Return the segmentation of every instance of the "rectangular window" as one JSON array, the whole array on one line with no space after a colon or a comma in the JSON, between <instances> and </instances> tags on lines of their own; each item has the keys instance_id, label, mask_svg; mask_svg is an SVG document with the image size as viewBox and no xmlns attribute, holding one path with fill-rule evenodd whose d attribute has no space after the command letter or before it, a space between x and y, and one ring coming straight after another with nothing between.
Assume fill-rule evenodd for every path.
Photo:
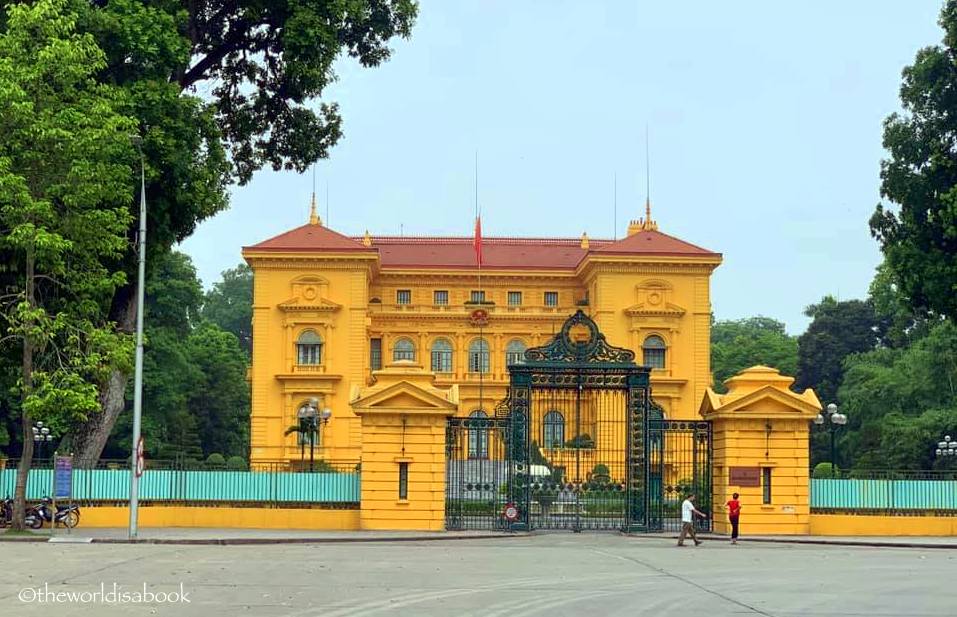
<instances>
[{"instance_id":1,"label":"rectangular window","mask_svg":"<svg viewBox=\"0 0 957 617\"><path fill-rule=\"evenodd\" d=\"M654 369L665 369L665 349L643 348L643 363L644 365Z\"/></svg>"},{"instance_id":2,"label":"rectangular window","mask_svg":"<svg viewBox=\"0 0 957 617\"><path fill-rule=\"evenodd\" d=\"M408 499L408 473L409 463L405 462L401 462L399 465L399 499Z\"/></svg>"},{"instance_id":3,"label":"rectangular window","mask_svg":"<svg viewBox=\"0 0 957 617\"><path fill-rule=\"evenodd\" d=\"M431 371L438 373L452 373L452 351L444 349L433 349L431 352Z\"/></svg>"},{"instance_id":4,"label":"rectangular window","mask_svg":"<svg viewBox=\"0 0 957 617\"><path fill-rule=\"evenodd\" d=\"M544 305L548 307L558 307L558 292L544 292Z\"/></svg>"},{"instance_id":5,"label":"rectangular window","mask_svg":"<svg viewBox=\"0 0 957 617\"><path fill-rule=\"evenodd\" d=\"M297 344L297 365L317 365L321 364L321 344Z\"/></svg>"},{"instance_id":6,"label":"rectangular window","mask_svg":"<svg viewBox=\"0 0 957 617\"><path fill-rule=\"evenodd\" d=\"M435 290L434 293L434 305L449 305L449 292L446 290Z\"/></svg>"},{"instance_id":7,"label":"rectangular window","mask_svg":"<svg viewBox=\"0 0 957 617\"><path fill-rule=\"evenodd\" d=\"M469 371L473 373L489 373L489 352L485 350L472 350L469 354Z\"/></svg>"},{"instance_id":8,"label":"rectangular window","mask_svg":"<svg viewBox=\"0 0 957 617\"><path fill-rule=\"evenodd\" d=\"M480 303L485 302L485 290L472 290L470 296L470 302L475 303Z\"/></svg>"},{"instance_id":9,"label":"rectangular window","mask_svg":"<svg viewBox=\"0 0 957 617\"><path fill-rule=\"evenodd\" d=\"M411 290L397 290L396 295L396 303L400 305L406 305L411 304Z\"/></svg>"},{"instance_id":10,"label":"rectangular window","mask_svg":"<svg viewBox=\"0 0 957 617\"><path fill-rule=\"evenodd\" d=\"M771 483L772 469L769 467L764 467L762 470L763 503L764 504L772 504L772 481Z\"/></svg>"},{"instance_id":11,"label":"rectangular window","mask_svg":"<svg viewBox=\"0 0 957 617\"><path fill-rule=\"evenodd\" d=\"M382 342L381 338L372 338L370 341L370 364L371 370L382 370Z\"/></svg>"},{"instance_id":12,"label":"rectangular window","mask_svg":"<svg viewBox=\"0 0 957 617\"><path fill-rule=\"evenodd\" d=\"M522 306L522 291L509 291L507 299L509 306Z\"/></svg>"}]
</instances>

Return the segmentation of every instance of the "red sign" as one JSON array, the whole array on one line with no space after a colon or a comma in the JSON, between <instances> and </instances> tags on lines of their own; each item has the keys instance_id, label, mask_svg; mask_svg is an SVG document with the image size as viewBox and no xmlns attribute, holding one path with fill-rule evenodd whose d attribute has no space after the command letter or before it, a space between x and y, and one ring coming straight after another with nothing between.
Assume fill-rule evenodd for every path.
<instances>
[{"instance_id":1,"label":"red sign","mask_svg":"<svg viewBox=\"0 0 957 617\"><path fill-rule=\"evenodd\" d=\"M507 503L503 511L504 518L510 522L517 521L519 513L517 507L511 503Z\"/></svg>"},{"instance_id":2,"label":"red sign","mask_svg":"<svg viewBox=\"0 0 957 617\"><path fill-rule=\"evenodd\" d=\"M760 487L761 471L759 467L729 467L729 485L743 487Z\"/></svg>"},{"instance_id":3,"label":"red sign","mask_svg":"<svg viewBox=\"0 0 957 617\"><path fill-rule=\"evenodd\" d=\"M471 312L470 317L470 321L472 325L484 326L488 325L489 319L489 315L487 310L483 309L476 309Z\"/></svg>"}]
</instances>

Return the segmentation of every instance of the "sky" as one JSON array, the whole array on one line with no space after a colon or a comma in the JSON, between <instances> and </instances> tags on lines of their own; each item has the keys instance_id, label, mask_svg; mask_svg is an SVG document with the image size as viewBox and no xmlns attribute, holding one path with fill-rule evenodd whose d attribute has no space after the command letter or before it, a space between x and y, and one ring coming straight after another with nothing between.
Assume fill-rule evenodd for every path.
<instances>
[{"instance_id":1,"label":"sky","mask_svg":"<svg viewBox=\"0 0 957 617\"><path fill-rule=\"evenodd\" d=\"M829 293L841 299L864 298L881 254L866 224L879 200L882 121L899 108L900 73L921 47L940 43L939 1L689 2L514 0L423 0L411 39L394 41L392 59L378 68L365 69L345 56L337 65L338 78L321 100L340 103L345 137L316 168L320 213L330 228L349 235L471 235L474 224L475 161L478 157L478 192L484 236L622 237L629 219L643 215L646 190L645 133L649 131L651 208L660 230L725 255L712 280L712 308L718 320L764 315L784 322L792 335L806 329L805 307ZM240 249L307 222L313 174L263 170L246 186L232 188L230 209L206 221L179 247L192 257L207 288L241 260Z\"/></svg>"}]
</instances>

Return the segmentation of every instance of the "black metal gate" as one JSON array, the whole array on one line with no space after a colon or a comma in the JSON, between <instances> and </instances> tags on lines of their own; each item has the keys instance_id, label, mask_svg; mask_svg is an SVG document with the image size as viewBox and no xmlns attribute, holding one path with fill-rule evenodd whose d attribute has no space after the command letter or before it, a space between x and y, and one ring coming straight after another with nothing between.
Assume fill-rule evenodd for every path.
<instances>
[{"instance_id":1,"label":"black metal gate","mask_svg":"<svg viewBox=\"0 0 957 617\"><path fill-rule=\"evenodd\" d=\"M541 529L654 531L673 528L672 505L686 485L699 491L699 505L710 498L710 425L706 422L675 424L653 415L648 368L635 365L633 351L610 346L589 316L578 310L547 345L526 350L523 363L509 365L510 383L509 395L497 408L494 418L451 418L448 423L446 444L447 466L446 525L450 529ZM684 483L686 472L692 480Z\"/></svg>"},{"instance_id":2,"label":"black metal gate","mask_svg":"<svg viewBox=\"0 0 957 617\"><path fill-rule=\"evenodd\" d=\"M652 530L679 531L681 527L681 503L688 495L695 494L695 507L708 515L706 519L694 518L697 530L708 531L712 528L713 518L711 462L712 458L711 422L704 421L667 420L655 413L649 423L649 492L651 499L649 506L649 523Z\"/></svg>"}]
</instances>

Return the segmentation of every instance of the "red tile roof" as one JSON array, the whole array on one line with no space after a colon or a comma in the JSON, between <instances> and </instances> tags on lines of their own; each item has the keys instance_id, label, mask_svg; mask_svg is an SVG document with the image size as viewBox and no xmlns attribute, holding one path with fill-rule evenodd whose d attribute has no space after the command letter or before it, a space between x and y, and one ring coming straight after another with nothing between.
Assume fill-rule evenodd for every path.
<instances>
[{"instance_id":1,"label":"red tile roof","mask_svg":"<svg viewBox=\"0 0 957 617\"><path fill-rule=\"evenodd\" d=\"M642 255L720 257L720 255L657 231L643 231L619 240L589 239L589 250L581 249L581 238L483 238L483 269L542 269L573 270L589 252L598 255ZM347 251L363 251L378 252L382 266L388 268L476 268L472 237L372 237L372 247L364 246L362 237L350 238L319 225L308 224L247 248L258 251L332 252Z\"/></svg>"},{"instance_id":2,"label":"red tile roof","mask_svg":"<svg viewBox=\"0 0 957 617\"><path fill-rule=\"evenodd\" d=\"M259 251L370 251L371 249L360 242L318 224L306 224L259 243L246 248Z\"/></svg>"}]
</instances>

